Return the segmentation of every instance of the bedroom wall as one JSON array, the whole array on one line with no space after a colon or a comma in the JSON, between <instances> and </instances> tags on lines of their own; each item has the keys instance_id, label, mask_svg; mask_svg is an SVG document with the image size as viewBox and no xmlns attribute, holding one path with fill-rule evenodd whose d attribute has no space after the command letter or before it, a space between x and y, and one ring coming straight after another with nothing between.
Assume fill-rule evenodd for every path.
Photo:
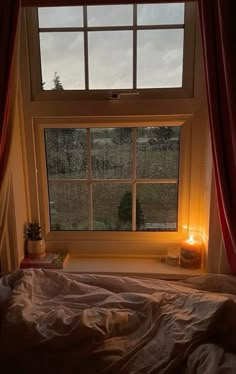
<instances>
[{"instance_id":1,"label":"bedroom wall","mask_svg":"<svg viewBox=\"0 0 236 374\"><path fill-rule=\"evenodd\" d=\"M34 195L30 201L30 195L29 190L33 180L29 175L35 172L32 161L26 159L26 146L23 122L21 92L18 92L15 110L12 114L12 119L14 123L12 148L8 170L4 185L0 197L0 206L4 207L3 222L0 215L0 254L2 266L2 271L9 271L16 268L24 254L24 224L29 220L30 214L29 204L34 205L38 204ZM205 135L206 138L205 145L202 150L205 152L204 158L204 173L200 179L198 173L193 174L197 176L192 179L192 184L195 185L200 182L202 187L201 199L193 204L191 208L191 214L196 216L196 221L199 222L199 215L200 215L202 235L206 250L206 254L204 260L207 271L228 273L227 261L224 255L224 251L218 215L214 186L214 182L212 178L212 164L210 142L209 129ZM205 89L204 82L199 84L202 80L203 72L203 64L196 66L196 72L195 76L198 82L198 95L200 101L204 101L204 95ZM200 113L194 113L200 124L204 121L207 121L207 115ZM47 112L53 109L51 103L44 103L44 108ZM193 136L199 136L199 130L209 127L200 125ZM102 110L101 106L97 107L95 105L93 109L95 113ZM192 157L199 155L199 151L193 150ZM126 113L126 108L120 107L120 112ZM200 38L197 42L197 48L201 48ZM27 85L27 79L24 79L24 90ZM31 170L27 170L27 165L32 166ZM181 112L185 108L176 108ZM147 114L151 108L146 107ZM63 106L60 102L60 107L63 112ZM30 110L27 106L24 111ZM27 131L31 131L30 125ZM202 104L198 106L202 109ZM117 103L111 103L112 106ZM198 39L200 34L198 31ZM49 109L46 108L50 105Z\"/></svg>"},{"instance_id":2,"label":"bedroom wall","mask_svg":"<svg viewBox=\"0 0 236 374\"><path fill-rule=\"evenodd\" d=\"M194 137L194 139L203 128L204 133L201 139L204 139L204 143L201 151L204 155L203 160L204 164L202 169L203 173L200 180L194 182L202 184L202 192L199 204L200 220L201 234L205 250L203 256L203 265L207 272L218 273L229 273L229 267L225 252L221 229L219 218L213 170L210 130L208 115L207 100L206 87L204 77L204 67L199 22L197 25L196 52L199 57L198 63L195 68L195 78L198 82L195 82L196 96L200 102L199 107L201 108L201 112L194 114L198 117L199 123L204 123L204 126L199 127Z\"/></svg>"},{"instance_id":3,"label":"bedroom wall","mask_svg":"<svg viewBox=\"0 0 236 374\"><path fill-rule=\"evenodd\" d=\"M0 249L1 257L2 271L10 271L18 267L19 262L24 255L24 226L27 221L29 216L26 195L27 197L27 185L26 181L27 173L24 167L25 161L25 149L22 114L22 105L20 92L18 92L15 110L12 114L13 128L13 138L10 155L10 161L7 171L4 186L1 192L0 200L4 213L4 223L1 222ZM226 257L225 257L220 225L219 221L217 204L214 185L214 179L212 176L212 162L209 130L206 134L205 163L203 181L203 197L201 204L202 235L206 250L206 255L204 260L207 272L220 273L228 273L229 269Z\"/></svg>"},{"instance_id":4,"label":"bedroom wall","mask_svg":"<svg viewBox=\"0 0 236 374\"><path fill-rule=\"evenodd\" d=\"M205 250L203 261L204 266L207 272L216 273L229 274L230 272L229 266L225 252L224 244L222 234L218 211L217 198L216 193L214 176L212 158L212 154L209 124L207 127L205 147L205 160L203 182L203 198L201 204L201 217L202 237Z\"/></svg>"},{"instance_id":5,"label":"bedroom wall","mask_svg":"<svg viewBox=\"0 0 236 374\"><path fill-rule=\"evenodd\" d=\"M210 207L209 218L209 236L207 256L206 263L207 264L206 268L207 272L215 273L228 274L230 273L230 270L228 262L225 251L220 222L219 218L217 201L216 190L215 186L214 173L213 172L211 183Z\"/></svg>"}]
</instances>

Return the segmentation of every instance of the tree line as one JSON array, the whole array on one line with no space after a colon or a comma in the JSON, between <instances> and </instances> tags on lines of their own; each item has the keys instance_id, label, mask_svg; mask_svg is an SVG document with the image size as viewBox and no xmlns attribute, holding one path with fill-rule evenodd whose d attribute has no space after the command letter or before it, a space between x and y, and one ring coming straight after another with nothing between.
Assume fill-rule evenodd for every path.
<instances>
[{"instance_id":1,"label":"tree line","mask_svg":"<svg viewBox=\"0 0 236 374\"><path fill-rule=\"evenodd\" d=\"M61 79L58 73L56 71L52 80L52 81L54 85L51 89L52 90L64 90L63 86L61 82ZM42 90L44 90L44 85L45 87L46 82L42 82Z\"/></svg>"}]
</instances>

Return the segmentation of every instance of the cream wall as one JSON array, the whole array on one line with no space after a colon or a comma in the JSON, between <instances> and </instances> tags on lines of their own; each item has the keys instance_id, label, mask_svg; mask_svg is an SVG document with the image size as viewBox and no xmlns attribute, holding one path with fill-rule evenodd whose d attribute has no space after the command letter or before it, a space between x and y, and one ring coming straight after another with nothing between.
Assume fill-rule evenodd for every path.
<instances>
[{"instance_id":1,"label":"cream wall","mask_svg":"<svg viewBox=\"0 0 236 374\"><path fill-rule=\"evenodd\" d=\"M211 272L228 272L227 262L225 259L217 208L214 186L214 181L212 177L212 165L209 130L207 119L205 84L203 77L202 57L200 63L195 65L195 101L191 99L173 100L173 106L170 99L167 106L166 100L151 101L137 105L125 101L117 102L93 102L92 108L87 102L78 104L78 102L70 103L70 113L74 116L98 116L104 114L113 116L132 115L139 116L162 115L166 113L170 116L185 114L186 115L194 114L192 139L199 137L205 141L201 144L202 148L192 147L191 157L196 159L198 165L202 165L202 171L191 169L192 198L189 213L189 220L193 226L200 226L202 236L206 249L205 261L207 270ZM35 220L39 215L39 206L36 182L37 178L35 165L33 125L32 121L33 113L40 112L42 116L64 116L67 110L67 102L30 102L30 84L27 63L24 57L23 70L23 79L24 103L28 102L28 105L22 105L21 93L18 92L15 109L12 113L13 129L13 138L7 174L0 195L0 201L3 212L0 216L0 247L2 271L15 270L24 254L24 224L35 216ZM196 54L201 55L200 33L198 29L197 38L197 47ZM23 41L21 47L26 48ZM24 108L24 120L22 112Z\"/></svg>"}]
</instances>

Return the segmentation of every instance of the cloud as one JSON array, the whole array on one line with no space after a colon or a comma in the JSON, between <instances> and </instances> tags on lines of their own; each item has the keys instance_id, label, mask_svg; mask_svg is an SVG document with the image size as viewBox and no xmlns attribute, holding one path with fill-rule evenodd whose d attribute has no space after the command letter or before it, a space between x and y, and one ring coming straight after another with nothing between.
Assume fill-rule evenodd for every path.
<instances>
[{"instance_id":1,"label":"cloud","mask_svg":"<svg viewBox=\"0 0 236 374\"><path fill-rule=\"evenodd\" d=\"M88 26L92 27L99 26L127 26L127 25L131 26L133 23L133 5L106 5L104 6L87 6L88 22Z\"/></svg>"},{"instance_id":2,"label":"cloud","mask_svg":"<svg viewBox=\"0 0 236 374\"><path fill-rule=\"evenodd\" d=\"M83 9L80 5L80 7L71 6L73 7L40 7L38 12L39 18L39 26L40 28L49 27L82 27L83 25Z\"/></svg>"},{"instance_id":3,"label":"cloud","mask_svg":"<svg viewBox=\"0 0 236 374\"><path fill-rule=\"evenodd\" d=\"M137 15L138 25L154 25L159 24L157 25L170 24L184 24L184 3L178 3L176 4L142 4L138 5L137 10Z\"/></svg>"},{"instance_id":4,"label":"cloud","mask_svg":"<svg viewBox=\"0 0 236 374\"><path fill-rule=\"evenodd\" d=\"M137 56L137 86L141 88L170 87L182 87L182 72L183 50L183 30L178 29L176 30L146 30L138 31Z\"/></svg>"},{"instance_id":5,"label":"cloud","mask_svg":"<svg viewBox=\"0 0 236 374\"><path fill-rule=\"evenodd\" d=\"M133 36L131 31L105 31L103 32L90 32L88 37L89 55L90 88L95 89L101 89L106 88L111 89L128 88L132 88L132 71L133 69L132 64L133 58L132 54L133 40Z\"/></svg>"},{"instance_id":6,"label":"cloud","mask_svg":"<svg viewBox=\"0 0 236 374\"><path fill-rule=\"evenodd\" d=\"M182 85L183 39L183 29L164 29L160 30L137 30L137 80L139 88L170 87L178 87ZM133 33L130 29L120 31L88 31L88 47L89 81L91 89L119 89L132 88L133 76ZM59 73L64 89L85 89L84 48L84 36L82 31L64 32L55 32L41 32L40 37L42 72L43 81L46 82L44 89L51 89L53 85L52 80L55 72ZM139 25L148 24L168 24L183 23L184 15L184 4L140 4L138 8L138 21ZM107 6L88 6L88 22L89 26L132 25L132 5L111 5ZM82 26L82 7L61 7L59 8L40 8L39 13L40 27L69 27Z\"/></svg>"},{"instance_id":7,"label":"cloud","mask_svg":"<svg viewBox=\"0 0 236 374\"><path fill-rule=\"evenodd\" d=\"M53 86L52 80L55 72L57 72L61 79L64 89L85 89L84 72L84 52L83 33L73 32L53 32L51 33L40 33L41 56L42 74L42 79L45 84L44 89L50 90Z\"/></svg>"}]
</instances>

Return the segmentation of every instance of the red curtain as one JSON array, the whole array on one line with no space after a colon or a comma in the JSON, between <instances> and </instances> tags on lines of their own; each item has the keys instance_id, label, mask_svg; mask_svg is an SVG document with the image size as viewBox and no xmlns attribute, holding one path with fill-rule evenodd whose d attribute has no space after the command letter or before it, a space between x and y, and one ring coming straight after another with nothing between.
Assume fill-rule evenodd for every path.
<instances>
[{"instance_id":1,"label":"red curtain","mask_svg":"<svg viewBox=\"0 0 236 374\"><path fill-rule=\"evenodd\" d=\"M7 159L9 148L10 139L8 122L10 99L10 87L13 68L13 57L16 33L19 14L20 0L8 0L0 2L0 49L1 53L0 62L0 186L2 185Z\"/></svg>"},{"instance_id":2,"label":"red curtain","mask_svg":"<svg viewBox=\"0 0 236 374\"><path fill-rule=\"evenodd\" d=\"M236 65L236 41L235 0L199 0L199 9L202 35L207 91L213 155L213 159L219 210L220 218L225 246L230 267L233 274L236 274L236 75L235 71Z\"/></svg>"}]
</instances>

